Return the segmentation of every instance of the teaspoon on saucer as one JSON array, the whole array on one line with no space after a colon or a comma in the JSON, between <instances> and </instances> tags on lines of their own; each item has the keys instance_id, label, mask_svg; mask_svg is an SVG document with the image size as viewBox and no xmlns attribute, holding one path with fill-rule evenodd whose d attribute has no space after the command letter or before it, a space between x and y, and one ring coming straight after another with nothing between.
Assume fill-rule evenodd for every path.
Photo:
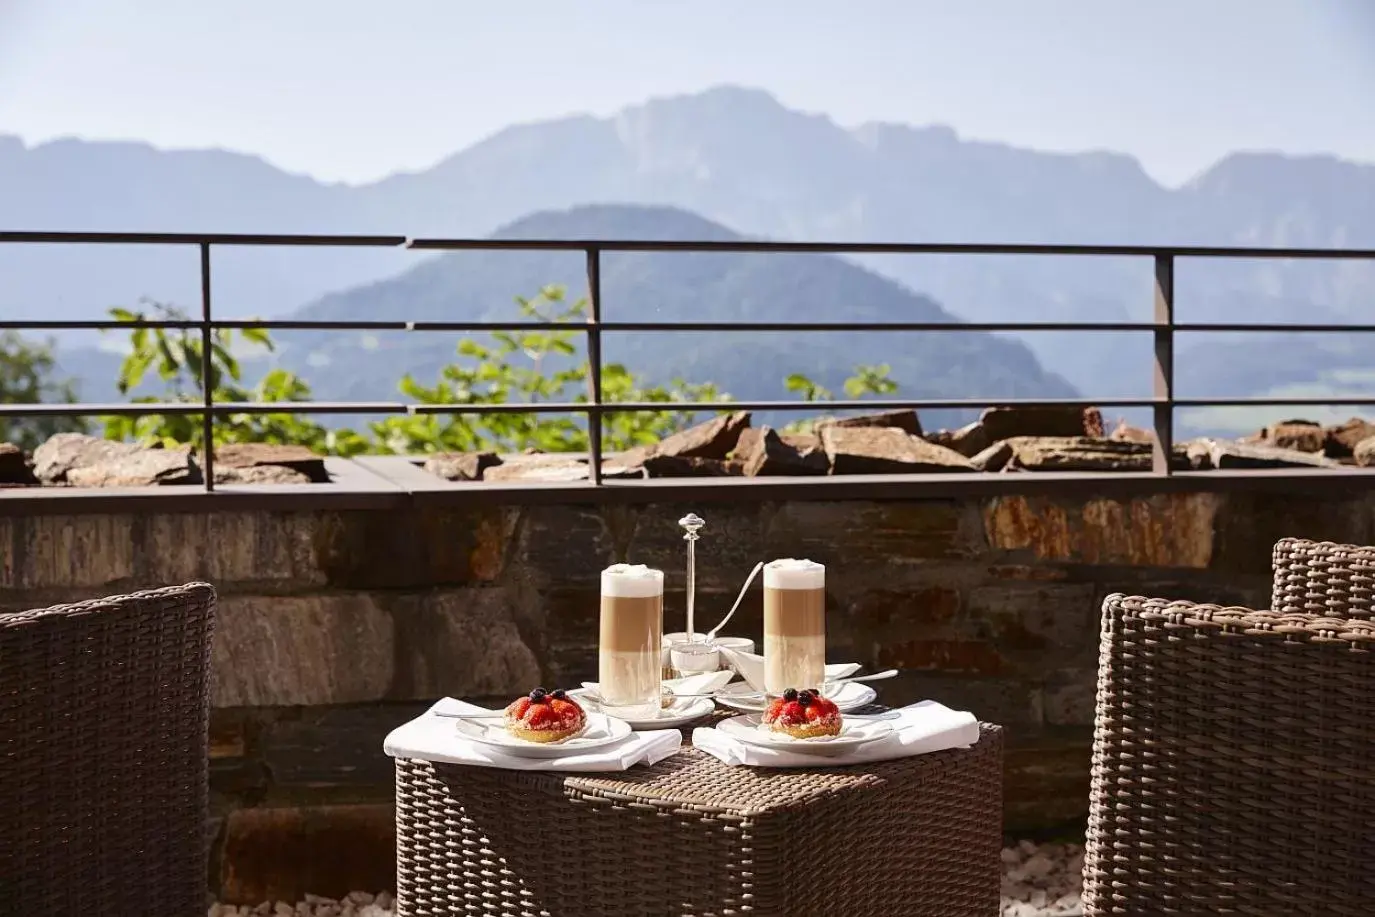
<instances>
[{"instance_id":1,"label":"teaspoon on saucer","mask_svg":"<svg viewBox=\"0 0 1375 917\"><path fill-rule=\"evenodd\" d=\"M851 676L828 681L823 684L823 690L832 686L853 682L866 682L884 680L894 677L899 673L897 669L889 669L881 672L859 676ZM739 698L750 697L765 697L766 691L743 691L741 692L730 692L730 696ZM717 696L722 692L718 691L707 694L685 694L675 693L674 697Z\"/></svg>"}]
</instances>

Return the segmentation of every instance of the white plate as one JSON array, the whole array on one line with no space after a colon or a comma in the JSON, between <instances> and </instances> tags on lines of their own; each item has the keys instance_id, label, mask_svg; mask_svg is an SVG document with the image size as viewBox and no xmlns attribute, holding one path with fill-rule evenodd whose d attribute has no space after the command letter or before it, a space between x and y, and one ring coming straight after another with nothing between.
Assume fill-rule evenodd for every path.
<instances>
[{"instance_id":1,"label":"white plate","mask_svg":"<svg viewBox=\"0 0 1375 917\"><path fill-rule=\"evenodd\" d=\"M890 723L879 721L843 721L839 735L804 739L795 738L782 733L775 732L761 725L761 718L757 713L732 717L717 724L716 728L744 743L783 751L824 755L838 755L887 736L893 731Z\"/></svg>"},{"instance_id":2,"label":"white plate","mask_svg":"<svg viewBox=\"0 0 1375 917\"><path fill-rule=\"evenodd\" d=\"M696 721L709 714L715 709L712 697L688 697L675 699L669 707L661 710L658 717L640 720L618 717L636 730L647 730L678 727ZM589 706L597 703L587 698L591 692L586 689L578 689L570 692L570 696Z\"/></svg>"},{"instance_id":3,"label":"white plate","mask_svg":"<svg viewBox=\"0 0 1375 917\"><path fill-rule=\"evenodd\" d=\"M499 716L488 719L459 719L455 721L459 734L468 739L516 756L536 758L558 758L584 753L619 742L631 734L631 727L624 721L598 713L588 712L585 729L577 735L557 742L539 743L522 740L508 732Z\"/></svg>"},{"instance_id":4,"label":"white plate","mask_svg":"<svg viewBox=\"0 0 1375 917\"><path fill-rule=\"evenodd\" d=\"M877 698L877 692L867 684L856 682L846 682L834 686L828 690L823 685L823 694L835 703L842 712L854 710L874 702ZM737 682L725 686L715 695L715 699L726 707L745 712L762 712L766 707L766 700L762 695L754 694L746 682Z\"/></svg>"}]
</instances>

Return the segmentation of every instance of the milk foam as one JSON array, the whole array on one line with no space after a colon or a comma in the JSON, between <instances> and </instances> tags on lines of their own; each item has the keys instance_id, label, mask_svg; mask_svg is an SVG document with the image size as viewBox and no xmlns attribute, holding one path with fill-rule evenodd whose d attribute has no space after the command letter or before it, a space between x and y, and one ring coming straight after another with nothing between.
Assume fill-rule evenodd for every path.
<instances>
[{"instance_id":1,"label":"milk foam","mask_svg":"<svg viewBox=\"0 0 1375 917\"><path fill-rule=\"evenodd\" d=\"M809 560L788 558L775 560L767 564L764 569L764 588L797 590L806 589L825 589L825 566Z\"/></svg>"},{"instance_id":2,"label":"milk foam","mask_svg":"<svg viewBox=\"0 0 1375 917\"><path fill-rule=\"evenodd\" d=\"M660 596L663 591L663 572L640 564L614 564L603 571L601 577L601 595L622 598L643 598Z\"/></svg>"}]
</instances>

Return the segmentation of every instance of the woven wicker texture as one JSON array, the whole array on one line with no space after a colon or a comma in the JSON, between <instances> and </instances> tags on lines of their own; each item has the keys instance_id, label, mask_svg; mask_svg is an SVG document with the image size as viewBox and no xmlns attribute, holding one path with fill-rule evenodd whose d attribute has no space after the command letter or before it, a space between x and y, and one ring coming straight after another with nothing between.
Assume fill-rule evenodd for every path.
<instances>
[{"instance_id":1,"label":"woven wicker texture","mask_svg":"<svg viewBox=\"0 0 1375 917\"><path fill-rule=\"evenodd\" d=\"M1254 915L1260 917L1306 914L1346 917L1375 914L1375 678L1375 623L1112 595L1104 602L1084 891L1086 915Z\"/></svg>"},{"instance_id":2,"label":"woven wicker texture","mask_svg":"<svg viewBox=\"0 0 1375 917\"><path fill-rule=\"evenodd\" d=\"M216 593L208 584L190 585L0 616L0 882L0 913L41 917L202 917L206 908L207 747L209 659Z\"/></svg>"},{"instance_id":3,"label":"woven wicker texture","mask_svg":"<svg viewBox=\"0 0 1375 917\"><path fill-rule=\"evenodd\" d=\"M987 725L975 747L868 765L807 771L729 767L689 746L657 765L605 776L515 772L397 760L398 917L461 915L568 917L755 914L770 917L975 917L998 912L1001 833L1001 730Z\"/></svg>"},{"instance_id":4,"label":"woven wicker texture","mask_svg":"<svg viewBox=\"0 0 1375 917\"><path fill-rule=\"evenodd\" d=\"M1276 543L1273 554L1274 583L1271 607L1276 611L1375 620L1375 548L1287 538Z\"/></svg>"}]
</instances>

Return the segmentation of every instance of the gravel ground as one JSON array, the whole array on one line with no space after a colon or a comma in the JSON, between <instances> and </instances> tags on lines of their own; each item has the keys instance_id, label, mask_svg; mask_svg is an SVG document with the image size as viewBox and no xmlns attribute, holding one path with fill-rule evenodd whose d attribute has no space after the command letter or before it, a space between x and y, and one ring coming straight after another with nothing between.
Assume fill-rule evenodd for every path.
<instances>
[{"instance_id":1,"label":"gravel ground","mask_svg":"<svg viewBox=\"0 0 1375 917\"><path fill-rule=\"evenodd\" d=\"M1049 843L1039 844L1025 840L1003 850L1002 917L1070 917L1082 914L1079 897L1083 856L1082 845ZM301 903L271 902L252 907L215 904L210 906L207 917L394 917L393 896L385 892L375 895L363 892L352 892L343 901L308 895Z\"/></svg>"},{"instance_id":2,"label":"gravel ground","mask_svg":"<svg viewBox=\"0 0 1375 917\"><path fill-rule=\"evenodd\" d=\"M1048 843L1038 844L1023 839L1016 845L1002 850L1003 871L1002 888L1002 917L1068 917L1082 914L1080 899L1083 850L1082 844Z\"/></svg>"},{"instance_id":3,"label":"gravel ground","mask_svg":"<svg viewBox=\"0 0 1375 917\"><path fill-rule=\"evenodd\" d=\"M209 907L208 917L315 917L394 917L394 898L391 893L383 892L376 895L364 892L352 892L341 900L308 895L304 901L294 904L283 902L268 902L257 906L213 904Z\"/></svg>"}]
</instances>

